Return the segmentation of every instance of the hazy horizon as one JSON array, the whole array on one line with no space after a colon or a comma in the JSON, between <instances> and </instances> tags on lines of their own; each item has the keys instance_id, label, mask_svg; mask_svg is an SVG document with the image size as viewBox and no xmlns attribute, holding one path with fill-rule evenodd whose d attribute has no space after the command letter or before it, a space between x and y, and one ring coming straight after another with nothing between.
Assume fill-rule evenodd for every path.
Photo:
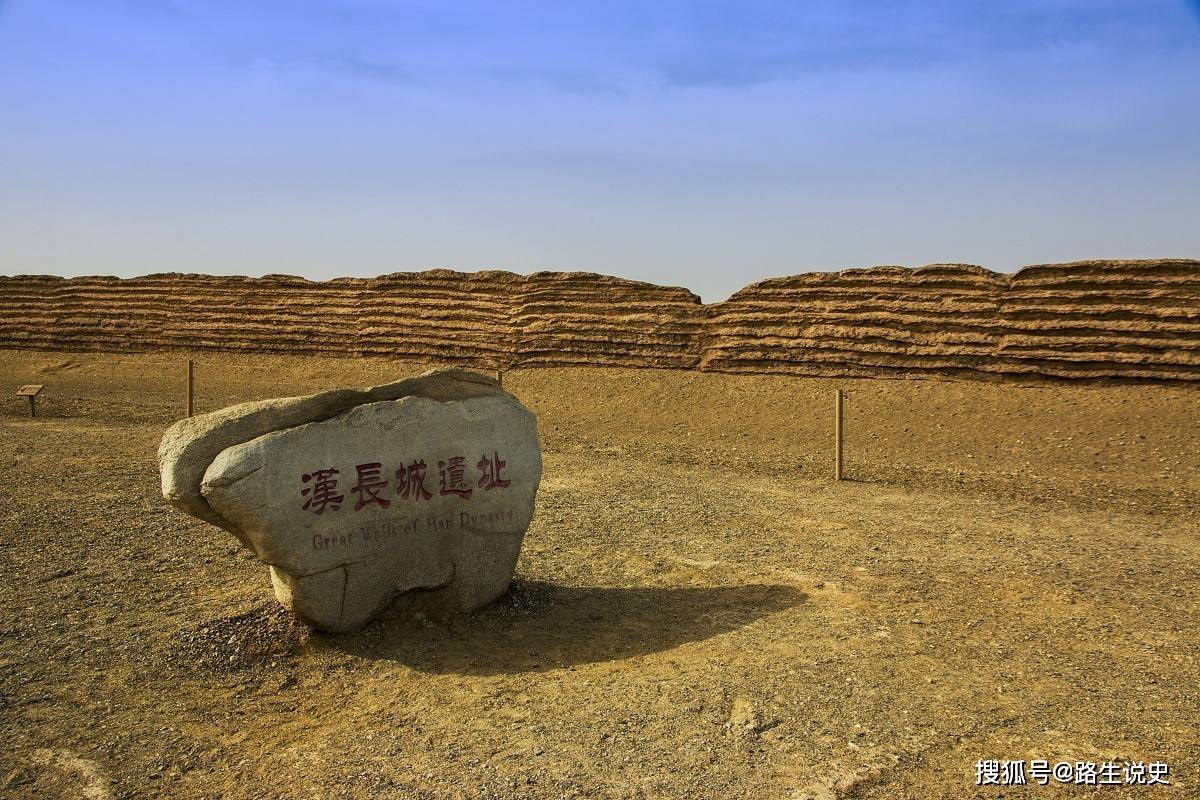
<instances>
[{"instance_id":1,"label":"hazy horizon","mask_svg":"<svg viewBox=\"0 0 1200 800\"><path fill-rule=\"evenodd\" d=\"M334 7L309 2L244 4L123 0L106 6L0 1L0 274L135 275L159 272L299 276L317 280L439 268L586 271L685 287L712 303L763 277L850 268L959 262L1007 273L1025 265L1099 258L1196 258L1200 247L1200 2L1108 0L863 3L686 3L534 4L351 2Z\"/></svg>"}]
</instances>

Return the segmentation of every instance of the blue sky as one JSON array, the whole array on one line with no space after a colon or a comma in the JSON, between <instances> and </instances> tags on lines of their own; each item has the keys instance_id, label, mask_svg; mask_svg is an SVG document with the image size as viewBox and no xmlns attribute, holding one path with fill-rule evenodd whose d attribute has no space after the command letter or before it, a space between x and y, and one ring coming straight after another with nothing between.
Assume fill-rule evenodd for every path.
<instances>
[{"instance_id":1,"label":"blue sky","mask_svg":"<svg viewBox=\"0 0 1200 800\"><path fill-rule=\"evenodd\" d=\"M960 260L1006 271L1030 263L1100 257L1200 257L1200 2L1101 0L894 2L381 2L201 2L0 0L0 274L288 273L320 278L440 267L587 270L687 286L711 302L762 276L850 267Z\"/></svg>"}]
</instances>

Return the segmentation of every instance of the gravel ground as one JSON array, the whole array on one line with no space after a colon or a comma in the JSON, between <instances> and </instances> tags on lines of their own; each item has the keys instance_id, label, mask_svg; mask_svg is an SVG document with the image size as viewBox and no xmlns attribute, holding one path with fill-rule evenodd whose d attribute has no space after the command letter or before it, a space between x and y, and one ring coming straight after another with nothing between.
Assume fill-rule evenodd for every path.
<instances>
[{"instance_id":1,"label":"gravel ground","mask_svg":"<svg viewBox=\"0 0 1200 800\"><path fill-rule=\"evenodd\" d=\"M323 636L297 625L273 602L267 572L227 534L172 509L160 498L154 453L162 433L181 411L182 356L0 352L0 385L11 386L0 413L0 729L0 796L45 798L747 798L1200 797L1200 517L1200 387L1076 386L732 376L649 370L531 370L506 374L504 383L538 413L545 458L542 490L511 592L498 603L468 617L373 624L350 636ZM380 360L198 354L198 408L203 411L243 400L394 379L424 367ZM1170 787L976 787L977 759L1161 762L1170 764ZM833 387L847 389L847 482L829 480ZM32 382L47 384L38 419L30 420L11 389Z\"/></svg>"}]
</instances>

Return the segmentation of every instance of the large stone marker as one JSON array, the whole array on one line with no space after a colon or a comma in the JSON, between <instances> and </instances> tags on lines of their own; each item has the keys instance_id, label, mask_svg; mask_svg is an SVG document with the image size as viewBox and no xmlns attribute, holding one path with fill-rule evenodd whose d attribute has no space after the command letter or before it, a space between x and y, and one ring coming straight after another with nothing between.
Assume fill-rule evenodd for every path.
<instances>
[{"instance_id":1,"label":"large stone marker","mask_svg":"<svg viewBox=\"0 0 1200 800\"><path fill-rule=\"evenodd\" d=\"M232 532L269 566L277 599L306 623L325 630L348 631L375 617L415 607L431 611L468 611L492 601L507 589L532 512L542 466L534 416L490 377L452 368L368 390L343 389L310 396L246 403L178 422L165 433L159 451L163 495L177 507Z\"/></svg>"}]
</instances>

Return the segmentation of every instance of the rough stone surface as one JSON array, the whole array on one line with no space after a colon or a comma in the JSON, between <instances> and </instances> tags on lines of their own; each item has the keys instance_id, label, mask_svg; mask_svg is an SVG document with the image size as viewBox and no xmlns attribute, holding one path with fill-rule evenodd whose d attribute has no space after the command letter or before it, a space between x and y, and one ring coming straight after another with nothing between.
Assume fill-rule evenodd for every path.
<instances>
[{"instance_id":1,"label":"rough stone surface","mask_svg":"<svg viewBox=\"0 0 1200 800\"><path fill-rule=\"evenodd\" d=\"M159 450L164 496L182 509L233 532L269 566L277 598L306 623L332 632L354 629L373 617L415 606L432 611L467 611L488 603L507 589L532 512L542 466L534 416L488 377L460 370L444 370L366 390L338 390L311 396L243 404L179 423L168 431Z\"/></svg>"},{"instance_id":2,"label":"rough stone surface","mask_svg":"<svg viewBox=\"0 0 1200 800\"><path fill-rule=\"evenodd\" d=\"M236 405L214 412L183 419L169 429L161 442L158 455L163 496L181 509L195 516L223 527L241 537L241 533L212 510L199 489L205 472L216 456L233 443L244 441L283 428L331 416L365 400L366 394L361 390L341 389L304 397L280 398Z\"/></svg>"}]
</instances>

